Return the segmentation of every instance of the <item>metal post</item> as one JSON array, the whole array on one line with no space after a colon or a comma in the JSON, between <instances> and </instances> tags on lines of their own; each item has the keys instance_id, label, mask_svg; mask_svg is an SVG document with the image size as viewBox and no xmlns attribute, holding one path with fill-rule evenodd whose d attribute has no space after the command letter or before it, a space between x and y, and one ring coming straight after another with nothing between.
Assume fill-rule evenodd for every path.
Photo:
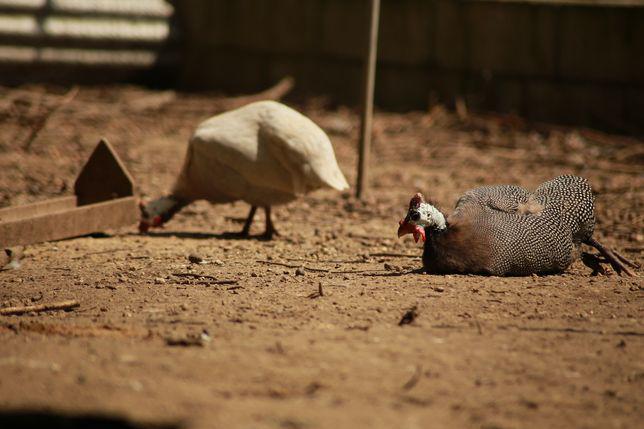
<instances>
[{"instance_id":1,"label":"metal post","mask_svg":"<svg viewBox=\"0 0 644 429\"><path fill-rule=\"evenodd\" d=\"M363 198L366 193L368 186L368 175L372 128L373 105L377 54L378 31L380 4L380 0L370 0L370 30L369 43L365 60L364 94L362 110L360 141L357 187L357 198Z\"/></svg>"}]
</instances>

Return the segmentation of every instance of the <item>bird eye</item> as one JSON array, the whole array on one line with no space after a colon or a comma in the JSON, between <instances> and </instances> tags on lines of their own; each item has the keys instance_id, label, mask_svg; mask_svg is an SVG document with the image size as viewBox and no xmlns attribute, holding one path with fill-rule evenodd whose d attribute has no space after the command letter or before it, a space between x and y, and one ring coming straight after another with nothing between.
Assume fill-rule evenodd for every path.
<instances>
[{"instance_id":1,"label":"bird eye","mask_svg":"<svg viewBox=\"0 0 644 429\"><path fill-rule=\"evenodd\" d=\"M415 211L411 213L410 218L413 221L418 221L420 218L420 213Z\"/></svg>"}]
</instances>

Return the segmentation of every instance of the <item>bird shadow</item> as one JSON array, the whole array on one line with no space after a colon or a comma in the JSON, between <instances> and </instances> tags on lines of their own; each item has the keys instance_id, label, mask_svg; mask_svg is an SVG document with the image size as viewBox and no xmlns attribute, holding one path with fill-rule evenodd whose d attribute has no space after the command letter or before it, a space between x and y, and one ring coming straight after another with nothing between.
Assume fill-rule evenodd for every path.
<instances>
[{"instance_id":1,"label":"bird shadow","mask_svg":"<svg viewBox=\"0 0 644 429\"><path fill-rule=\"evenodd\" d=\"M146 236L156 238L164 238L173 237L185 239L201 239L205 240L209 239L226 240L245 240L268 241L272 240L264 235L244 235L238 232L211 233L197 232L173 231L149 231L145 233L131 233L127 235Z\"/></svg>"}]
</instances>

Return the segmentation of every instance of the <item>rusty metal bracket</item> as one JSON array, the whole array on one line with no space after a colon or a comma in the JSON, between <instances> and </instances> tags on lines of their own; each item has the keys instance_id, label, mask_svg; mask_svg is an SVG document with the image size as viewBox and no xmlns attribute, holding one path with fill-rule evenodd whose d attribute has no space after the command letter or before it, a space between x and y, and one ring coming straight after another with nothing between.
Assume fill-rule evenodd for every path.
<instances>
[{"instance_id":1,"label":"rusty metal bracket","mask_svg":"<svg viewBox=\"0 0 644 429\"><path fill-rule=\"evenodd\" d=\"M75 195L56 198L36 203L15 207L0 209L0 248L75 237L90 234L134 224L138 221L139 216L133 181L130 175L108 142L103 138L98 144L79 174L74 185Z\"/></svg>"}]
</instances>

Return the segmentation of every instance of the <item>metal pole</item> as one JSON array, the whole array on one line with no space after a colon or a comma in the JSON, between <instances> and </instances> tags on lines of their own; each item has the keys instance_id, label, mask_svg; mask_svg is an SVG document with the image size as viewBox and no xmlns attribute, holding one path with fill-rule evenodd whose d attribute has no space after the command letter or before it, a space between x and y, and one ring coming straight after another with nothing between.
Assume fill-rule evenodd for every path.
<instances>
[{"instance_id":1,"label":"metal pole","mask_svg":"<svg viewBox=\"0 0 644 429\"><path fill-rule=\"evenodd\" d=\"M378 36L378 31L380 4L380 0L370 0L370 30L369 43L365 60L364 93L362 112L360 138L357 189L357 197L361 199L365 195L368 188L368 175L372 128L373 106L375 80Z\"/></svg>"}]
</instances>

